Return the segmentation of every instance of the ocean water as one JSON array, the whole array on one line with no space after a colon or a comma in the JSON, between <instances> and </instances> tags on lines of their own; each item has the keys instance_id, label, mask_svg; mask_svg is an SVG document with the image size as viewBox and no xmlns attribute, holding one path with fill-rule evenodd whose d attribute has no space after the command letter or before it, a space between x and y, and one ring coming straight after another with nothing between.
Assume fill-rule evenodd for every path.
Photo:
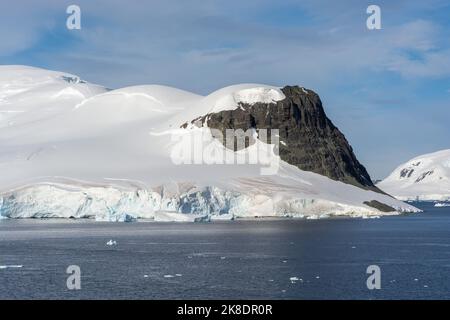
<instances>
[{"instance_id":1,"label":"ocean water","mask_svg":"<svg viewBox=\"0 0 450 320\"><path fill-rule=\"evenodd\" d=\"M204 223L103 223L91 221L30 220L0 220L0 299L264 299L450 299L450 208L434 208L432 204L416 203L415 205L424 209L424 213L374 219L354 219L243 221ZM68 265L78 265L81 271L81 290L69 290L66 285ZM369 290L365 284L369 275L365 272L369 265L379 265L381 273L381 289ZM110 239L117 244L106 245Z\"/></svg>"}]
</instances>

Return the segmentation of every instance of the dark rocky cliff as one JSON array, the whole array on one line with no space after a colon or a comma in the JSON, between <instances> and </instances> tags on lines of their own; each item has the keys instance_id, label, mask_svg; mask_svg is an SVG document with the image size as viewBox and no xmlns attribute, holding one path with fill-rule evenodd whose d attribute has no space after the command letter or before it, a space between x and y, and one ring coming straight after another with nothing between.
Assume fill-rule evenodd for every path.
<instances>
[{"instance_id":1,"label":"dark rocky cliff","mask_svg":"<svg viewBox=\"0 0 450 320\"><path fill-rule=\"evenodd\" d=\"M246 130L250 128L267 129L279 129L280 141L284 141L279 146L279 152L281 159L306 171L311 171L328 177L332 179L355 185L367 189L379 191L374 185L364 166L358 161L351 147L345 137L326 115L319 97L315 92L296 86L286 86L282 90L286 97L284 100L272 103L258 103L251 105L241 103L238 109L209 114L191 122L201 124L206 121L208 127L221 130L225 135L225 129L241 129Z\"/></svg>"}]
</instances>

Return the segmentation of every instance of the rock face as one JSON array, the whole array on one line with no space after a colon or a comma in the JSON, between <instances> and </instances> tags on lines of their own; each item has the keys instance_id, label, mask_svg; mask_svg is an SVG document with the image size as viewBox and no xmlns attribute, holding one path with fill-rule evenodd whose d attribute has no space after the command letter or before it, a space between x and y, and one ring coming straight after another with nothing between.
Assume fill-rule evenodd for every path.
<instances>
[{"instance_id":1,"label":"rock face","mask_svg":"<svg viewBox=\"0 0 450 320\"><path fill-rule=\"evenodd\" d=\"M221 130L225 137L225 129L238 129L247 130L251 128L260 129L279 129L279 137L280 141L279 152L281 159L303 170L317 173L333 179L368 189L379 191L374 185L364 166L360 164L345 137L326 115L319 97L315 92L296 86L286 86L281 90L287 97L283 100L271 103L260 103L248 104L240 102L240 107L234 110L229 110L208 114L191 122Z\"/></svg>"}]
</instances>

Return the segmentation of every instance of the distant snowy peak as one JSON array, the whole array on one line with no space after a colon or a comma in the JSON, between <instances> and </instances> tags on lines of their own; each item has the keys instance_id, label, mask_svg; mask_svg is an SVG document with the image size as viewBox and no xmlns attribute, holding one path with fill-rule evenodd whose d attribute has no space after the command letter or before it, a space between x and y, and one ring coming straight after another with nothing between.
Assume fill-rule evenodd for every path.
<instances>
[{"instance_id":1,"label":"distant snowy peak","mask_svg":"<svg viewBox=\"0 0 450 320\"><path fill-rule=\"evenodd\" d=\"M448 180L450 175L450 149L419 156L398 167L388 178L389 179L395 181L403 181L409 184L421 184L438 182L444 180Z\"/></svg>"},{"instance_id":2,"label":"distant snowy peak","mask_svg":"<svg viewBox=\"0 0 450 320\"><path fill-rule=\"evenodd\" d=\"M384 180L377 185L383 190L401 199L406 200L450 200L450 149L422 155L415 158L398 167Z\"/></svg>"}]
</instances>

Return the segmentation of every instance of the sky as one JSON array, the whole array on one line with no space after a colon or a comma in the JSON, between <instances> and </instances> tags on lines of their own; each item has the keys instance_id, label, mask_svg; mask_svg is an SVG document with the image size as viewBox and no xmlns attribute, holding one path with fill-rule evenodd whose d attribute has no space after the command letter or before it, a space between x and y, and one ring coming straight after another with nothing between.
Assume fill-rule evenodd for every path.
<instances>
[{"instance_id":1,"label":"sky","mask_svg":"<svg viewBox=\"0 0 450 320\"><path fill-rule=\"evenodd\" d=\"M151 0L147 1L129 0L58 0L5 0L0 2L0 64L22 64L76 74L85 80L112 88L143 84L163 84L202 94L207 94L224 86L240 83L260 83L279 86L299 85L312 89L320 95L327 114L346 136L360 161L365 165L374 180L384 178L400 164L418 155L450 148L450 2L445 0L418 1L414 0L378 1L350 0L335 1L313 0L309 1L277 0ZM381 8L381 30L369 30L366 25L367 7L373 3ZM81 30L68 30L66 8L73 3L81 8Z\"/></svg>"}]
</instances>

